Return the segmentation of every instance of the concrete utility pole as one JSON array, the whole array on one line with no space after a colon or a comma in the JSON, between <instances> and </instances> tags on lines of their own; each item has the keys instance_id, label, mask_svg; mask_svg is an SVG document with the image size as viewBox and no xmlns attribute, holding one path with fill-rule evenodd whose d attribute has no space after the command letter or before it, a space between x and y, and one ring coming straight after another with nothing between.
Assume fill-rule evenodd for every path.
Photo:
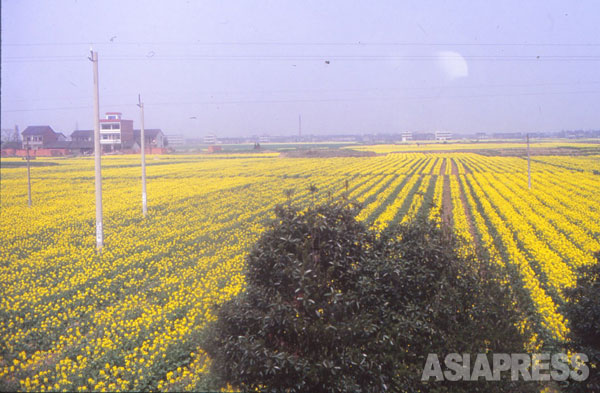
<instances>
[{"instance_id":1,"label":"concrete utility pole","mask_svg":"<svg viewBox=\"0 0 600 393\"><path fill-rule=\"evenodd\" d=\"M101 164L100 126L99 121L99 89L98 66L98 54L91 49L90 48L91 56L89 59L93 64L94 90L94 142L95 164L95 186L96 208L96 241L98 253L101 253L103 245L103 224L102 201L102 187Z\"/></svg>"},{"instance_id":2,"label":"concrete utility pole","mask_svg":"<svg viewBox=\"0 0 600 393\"><path fill-rule=\"evenodd\" d=\"M29 150L30 148L29 143L29 139L27 139L26 154L27 169L28 189L28 207L32 206L31 190L30 169L30 161Z\"/></svg>"},{"instance_id":3,"label":"concrete utility pole","mask_svg":"<svg viewBox=\"0 0 600 393\"><path fill-rule=\"evenodd\" d=\"M532 186L531 183L531 173L530 168L531 170L530 161L530 151L529 134L527 134L527 154L528 172L528 187L530 190Z\"/></svg>"},{"instance_id":4,"label":"concrete utility pole","mask_svg":"<svg viewBox=\"0 0 600 393\"><path fill-rule=\"evenodd\" d=\"M142 178L142 198L143 216L146 217L147 213L147 203L146 180L146 175L145 152L145 140L144 117L144 105L141 100L141 96L138 94L138 107L140 107L141 113L141 128L140 132L141 142L141 156Z\"/></svg>"}]
</instances>

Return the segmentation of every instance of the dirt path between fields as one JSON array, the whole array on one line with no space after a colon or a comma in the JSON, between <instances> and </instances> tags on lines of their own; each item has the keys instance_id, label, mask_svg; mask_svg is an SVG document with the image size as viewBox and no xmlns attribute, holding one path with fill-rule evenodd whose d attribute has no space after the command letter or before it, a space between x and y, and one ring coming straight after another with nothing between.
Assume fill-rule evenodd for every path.
<instances>
[{"instance_id":1,"label":"dirt path between fields","mask_svg":"<svg viewBox=\"0 0 600 393\"><path fill-rule=\"evenodd\" d=\"M444 178L443 188L442 203L442 218L441 216L442 223L442 227L447 231L452 231L452 202L450 190L450 180L449 176L445 175Z\"/></svg>"},{"instance_id":2,"label":"dirt path between fields","mask_svg":"<svg viewBox=\"0 0 600 393\"><path fill-rule=\"evenodd\" d=\"M439 174L442 175L444 175L446 170L446 166L447 164L448 158L442 158L442 165L441 165Z\"/></svg>"},{"instance_id":3,"label":"dirt path between fields","mask_svg":"<svg viewBox=\"0 0 600 393\"><path fill-rule=\"evenodd\" d=\"M453 176L458 176L459 172L458 171L458 167L456 163L453 159L450 159L451 165L451 172Z\"/></svg>"},{"instance_id":4,"label":"dirt path between fields","mask_svg":"<svg viewBox=\"0 0 600 393\"><path fill-rule=\"evenodd\" d=\"M447 166L449 162L449 158L445 158L440 169L440 176L443 176L442 201L441 215L442 227L443 228L448 231L451 231L452 225L452 203L450 189L450 180L448 175L445 175Z\"/></svg>"},{"instance_id":5,"label":"dirt path between fields","mask_svg":"<svg viewBox=\"0 0 600 393\"><path fill-rule=\"evenodd\" d=\"M452 175L459 175L458 166L456 162L452 159L450 159L452 163ZM463 168L465 172L465 174L471 174L472 172L472 170L467 166L463 164Z\"/></svg>"},{"instance_id":6,"label":"dirt path between fields","mask_svg":"<svg viewBox=\"0 0 600 393\"><path fill-rule=\"evenodd\" d=\"M463 163L463 167L465 171L465 174L471 174L472 172L471 168L467 165L464 165Z\"/></svg>"}]
</instances>

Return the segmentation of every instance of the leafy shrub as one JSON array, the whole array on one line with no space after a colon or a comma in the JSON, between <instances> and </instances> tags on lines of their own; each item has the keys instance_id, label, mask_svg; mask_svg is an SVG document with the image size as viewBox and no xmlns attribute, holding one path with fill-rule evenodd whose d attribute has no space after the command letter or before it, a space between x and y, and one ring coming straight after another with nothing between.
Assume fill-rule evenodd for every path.
<instances>
[{"instance_id":1,"label":"leafy shrub","mask_svg":"<svg viewBox=\"0 0 600 393\"><path fill-rule=\"evenodd\" d=\"M455 241L430 222L419 221L380 233L372 232L354 218L359 210L350 204L331 202L302 211L290 206L277 208L275 221L264 233L247 258L246 289L241 295L222 305L218 312L218 319L207 331L204 347L212 359L212 374L222 382L247 390L286 391L290 392L471 391L515 391L509 383L498 385L469 382L420 382L427 354L436 352L442 360L447 353L523 352L525 339L515 326L521 317L513 307L515 300L489 262L460 258L454 253Z\"/></svg>"},{"instance_id":2,"label":"leafy shrub","mask_svg":"<svg viewBox=\"0 0 600 393\"><path fill-rule=\"evenodd\" d=\"M567 302L565 306L565 312L571 324L570 348L573 352L584 353L589 357L589 379L580 383L572 383L564 390L576 392L600 392L600 251L596 255L597 263L590 266L584 266L579 269L577 283L575 287L565 291Z\"/></svg>"}]
</instances>

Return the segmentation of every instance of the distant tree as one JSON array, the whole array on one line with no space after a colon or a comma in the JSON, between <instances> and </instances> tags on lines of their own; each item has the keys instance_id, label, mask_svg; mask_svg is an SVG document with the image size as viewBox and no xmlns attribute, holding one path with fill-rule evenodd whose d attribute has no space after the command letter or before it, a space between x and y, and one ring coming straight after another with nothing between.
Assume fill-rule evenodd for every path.
<instances>
[{"instance_id":1,"label":"distant tree","mask_svg":"<svg viewBox=\"0 0 600 393\"><path fill-rule=\"evenodd\" d=\"M12 141L18 142L21 141L21 136L19 131L19 127L16 125L15 125L12 136Z\"/></svg>"},{"instance_id":2,"label":"distant tree","mask_svg":"<svg viewBox=\"0 0 600 393\"><path fill-rule=\"evenodd\" d=\"M0 139L4 142L19 142L21 139L21 135L20 135L18 126L14 125L16 126L12 129L2 129L1 135Z\"/></svg>"},{"instance_id":3,"label":"distant tree","mask_svg":"<svg viewBox=\"0 0 600 393\"><path fill-rule=\"evenodd\" d=\"M595 253L596 261L594 265L581 267L578 271L577 285L573 288L565 290L565 295L567 299L564 309L570 322L570 341L568 348L573 352L586 354L589 359L589 378L585 381L571 383L565 387L565 391L576 392L600 392L600 252Z\"/></svg>"},{"instance_id":4,"label":"distant tree","mask_svg":"<svg viewBox=\"0 0 600 393\"><path fill-rule=\"evenodd\" d=\"M427 355L435 352L442 360L447 353L523 352L526 339L516 327L522 316L513 306L515 300L490 261L460 258L454 251L456 240L444 235L433 223L418 221L381 233L372 232L355 219L359 208L345 203L331 202L301 210L288 205L276 208L276 217L249 254L246 261L246 287L244 293L220 306L216 321L207 329L203 347L212 359L211 374L222 384L228 383L245 391L338 392L426 391L430 392L525 391L532 386L511 382L422 382L421 378Z\"/></svg>"}]
</instances>

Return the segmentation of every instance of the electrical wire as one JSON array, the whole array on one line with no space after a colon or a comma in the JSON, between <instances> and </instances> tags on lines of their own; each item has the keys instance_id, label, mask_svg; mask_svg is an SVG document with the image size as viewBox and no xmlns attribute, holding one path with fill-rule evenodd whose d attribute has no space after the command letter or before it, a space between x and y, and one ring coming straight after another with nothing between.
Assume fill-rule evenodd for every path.
<instances>
[{"instance_id":1,"label":"electrical wire","mask_svg":"<svg viewBox=\"0 0 600 393\"><path fill-rule=\"evenodd\" d=\"M600 43L589 42L587 43L575 43L545 42L534 43L524 42L493 43L489 42L376 42L363 41L347 42L295 42L273 41L223 41L221 42L201 41L122 41L113 41L46 42L32 43L2 43L3 46L23 47L42 46L66 46L97 45L118 46L123 45L127 46L134 45L162 45L217 46L321 46L336 47L334 46L351 47L383 46L406 47L600 47Z\"/></svg>"},{"instance_id":2,"label":"electrical wire","mask_svg":"<svg viewBox=\"0 0 600 393\"><path fill-rule=\"evenodd\" d=\"M502 97L525 96L571 95L572 94L600 94L600 91L591 90L589 91L573 91L551 92L541 92L494 94L464 95L452 96L424 96L402 97L360 97L350 98L296 99L264 100L241 100L219 101L178 102L166 101L168 102L160 102L146 103L147 106L190 105L218 105L241 104L275 104L298 103L329 102L383 101L388 101L427 100L450 99L466 99L485 98ZM92 106L74 106L72 107L34 108L20 109L2 109L1 111L5 113L14 112L25 112L48 111L63 110L86 109ZM105 105L104 108L115 107L126 107L138 105L134 103L126 103L118 105Z\"/></svg>"},{"instance_id":3,"label":"electrical wire","mask_svg":"<svg viewBox=\"0 0 600 393\"><path fill-rule=\"evenodd\" d=\"M101 61L180 61L257 61L261 62L268 61L324 61L328 64L334 61L436 61L444 60L457 61L467 60L472 61L513 62L595 62L600 61L600 55L517 55L495 56L473 56L467 55L463 56L407 55L398 56L386 55L367 55L363 56L355 55L168 55L152 55L138 56L104 56ZM6 57L2 58L2 63L30 63L53 62L84 62L88 59L83 56L34 56L26 57Z\"/></svg>"}]
</instances>

